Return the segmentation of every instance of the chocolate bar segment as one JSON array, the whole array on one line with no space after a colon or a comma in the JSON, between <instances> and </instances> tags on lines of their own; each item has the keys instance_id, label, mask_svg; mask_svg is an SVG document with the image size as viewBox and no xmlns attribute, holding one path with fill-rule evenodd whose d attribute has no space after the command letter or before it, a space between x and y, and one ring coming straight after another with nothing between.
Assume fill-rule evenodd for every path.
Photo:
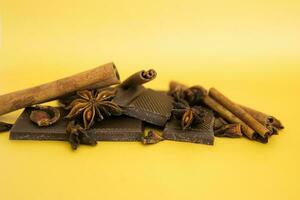
<instances>
[{"instance_id":1,"label":"chocolate bar segment","mask_svg":"<svg viewBox=\"0 0 300 200\"><path fill-rule=\"evenodd\" d=\"M64 117L67 114L65 110L60 108L62 118L55 124L51 126L47 127L38 127L37 125L30 121L30 109L25 109L18 119L13 127L10 132L10 140L49 140L68 141L68 134L66 133L67 121ZM122 116L106 119L100 122L97 122L93 128L89 130L89 131L96 140L101 141L140 141L143 131L143 125L141 120L140 120L125 116Z\"/></svg>"},{"instance_id":2,"label":"chocolate bar segment","mask_svg":"<svg viewBox=\"0 0 300 200\"><path fill-rule=\"evenodd\" d=\"M89 131L93 137L94 138L98 141L141 141L141 138L143 134L144 129L142 121L137 119L126 116L120 116L118 117L114 117L107 119L95 124L94 128L90 129Z\"/></svg>"},{"instance_id":3,"label":"chocolate bar segment","mask_svg":"<svg viewBox=\"0 0 300 200\"><path fill-rule=\"evenodd\" d=\"M170 118L171 117L171 113L173 106L172 101L173 103L172 97L168 96L166 92L151 90L153 89L147 89L142 86L137 86L139 87L126 89L126 90L119 88L116 96L114 100L118 105L123 106L124 114L141 120L149 123L155 125L163 127Z\"/></svg>"},{"instance_id":4,"label":"chocolate bar segment","mask_svg":"<svg viewBox=\"0 0 300 200\"><path fill-rule=\"evenodd\" d=\"M155 91L150 89L147 89L126 107L124 113L125 114L129 116L134 117L143 121L159 126L164 126L171 116L171 111L173 107L172 102L172 98L170 97L164 92Z\"/></svg>"},{"instance_id":5,"label":"chocolate bar segment","mask_svg":"<svg viewBox=\"0 0 300 200\"><path fill-rule=\"evenodd\" d=\"M187 130L182 130L181 124L179 120L172 119L172 120L167 123L165 128L163 132L163 137L168 140L181 141L185 142L198 143L212 145L214 144L214 133L213 129L214 121L214 116L211 110L205 109L205 113L204 122L197 125Z\"/></svg>"},{"instance_id":6,"label":"chocolate bar segment","mask_svg":"<svg viewBox=\"0 0 300 200\"><path fill-rule=\"evenodd\" d=\"M31 108L26 108L16 121L10 132L10 139L13 140L55 140L62 141L67 140L68 137L66 133L66 127L67 121L62 117L57 123L52 125L53 126L45 127L40 127L32 122L30 119ZM63 115L63 112L62 114L63 111L65 115L65 111L61 108L61 115Z\"/></svg>"}]
</instances>

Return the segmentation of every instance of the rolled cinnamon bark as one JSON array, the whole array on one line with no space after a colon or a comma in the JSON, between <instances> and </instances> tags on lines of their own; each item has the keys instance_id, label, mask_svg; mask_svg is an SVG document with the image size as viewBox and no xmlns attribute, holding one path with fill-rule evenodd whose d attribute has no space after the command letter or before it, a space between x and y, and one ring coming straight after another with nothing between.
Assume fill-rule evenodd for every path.
<instances>
[{"instance_id":1,"label":"rolled cinnamon bark","mask_svg":"<svg viewBox=\"0 0 300 200\"><path fill-rule=\"evenodd\" d=\"M155 70L151 69L147 71L144 71L146 70L140 71L132 75L124 81L119 85L120 88L127 89L131 87L136 87L140 85L144 84L155 79L157 74Z\"/></svg>"},{"instance_id":2,"label":"rolled cinnamon bark","mask_svg":"<svg viewBox=\"0 0 300 200\"><path fill-rule=\"evenodd\" d=\"M60 97L82 89L88 88L103 87L119 83L119 77L117 69L113 63L109 63L98 67L75 75L55 81L38 86L14 92L0 96L0 115L8 113L19 109L37 104L43 103L49 101L54 100Z\"/></svg>"},{"instance_id":3,"label":"rolled cinnamon bark","mask_svg":"<svg viewBox=\"0 0 300 200\"><path fill-rule=\"evenodd\" d=\"M210 97L208 96L207 96L203 98L203 102L213 110L219 114L219 115L230 123L235 124L241 124L241 128L243 133L250 139L254 139L255 131L251 128L245 123L228 110L223 106Z\"/></svg>"},{"instance_id":4,"label":"rolled cinnamon bark","mask_svg":"<svg viewBox=\"0 0 300 200\"><path fill-rule=\"evenodd\" d=\"M251 108L241 105L240 106L247 112L259 122L262 124L271 131L271 134L277 134L278 130L283 129L284 127L280 121L276 118L272 116L261 112Z\"/></svg>"},{"instance_id":5,"label":"rolled cinnamon bark","mask_svg":"<svg viewBox=\"0 0 300 200\"><path fill-rule=\"evenodd\" d=\"M226 97L224 95L214 88L211 88L209 91L209 95L218 102L235 115L251 128L257 132L260 136L264 138L268 137L268 136L270 132L266 127L261 124L254 118L248 113L238 105L236 104Z\"/></svg>"}]
</instances>

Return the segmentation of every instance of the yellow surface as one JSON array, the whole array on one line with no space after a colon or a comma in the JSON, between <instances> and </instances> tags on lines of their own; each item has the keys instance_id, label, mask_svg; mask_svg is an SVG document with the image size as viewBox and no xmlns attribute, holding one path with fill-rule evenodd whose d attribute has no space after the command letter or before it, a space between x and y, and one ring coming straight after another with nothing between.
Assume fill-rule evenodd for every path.
<instances>
[{"instance_id":1,"label":"yellow surface","mask_svg":"<svg viewBox=\"0 0 300 200\"><path fill-rule=\"evenodd\" d=\"M173 79L192 85L201 84L207 87L214 86L236 101L279 117L287 128L277 136L272 137L269 143L265 145L244 139L232 139L216 138L214 146L167 141L151 146L144 146L138 143L101 142L95 147L82 146L75 153L66 142L10 141L7 133L0 134L0 200L20 199L24 200L47 199L203 199L286 199L293 200L300 199L300 133L299 129L300 49L300 0L293 0L201 1L197 0L123 1L110 0L80 1L0 0L0 94L46 82L88 69L110 61L115 62L123 78L140 69L155 68L158 72L158 78L147 86L159 89L167 89L168 82ZM20 111L0 117L1 121L14 122Z\"/></svg>"}]
</instances>

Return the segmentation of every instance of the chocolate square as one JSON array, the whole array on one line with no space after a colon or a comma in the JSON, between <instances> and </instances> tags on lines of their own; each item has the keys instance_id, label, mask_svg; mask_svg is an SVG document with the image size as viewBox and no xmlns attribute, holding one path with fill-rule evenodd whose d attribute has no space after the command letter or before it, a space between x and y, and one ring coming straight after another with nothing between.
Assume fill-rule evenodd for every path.
<instances>
[{"instance_id":1,"label":"chocolate square","mask_svg":"<svg viewBox=\"0 0 300 200\"><path fill-rule=\"evenodd\" d=\"M168 140L181 141L185 142L198 143L212 145L214 144L214 133L213 129L214 121L214 117L213 112L207 109L205 109L205 113L204 122L197 125L187 130L182 130L181 125L179 120L172 119L167 123L165 128L163 132L163 137Z\"/></svg>"},{"instance_id":2,"label":"chocolate square","mask_svg":"<svg viewBox=\"0 0 300 200\"><path fill-rule=\"evenodd\" d=\"M138 86L134 88L125 89L119 88L116 96L113 101L117 103L118 105L122 106L124 110L124 114L141 120L157 126L163 127L170 118L171 116L171 112L173 107L172 103L173 101L171 97L165 92L144 88L143 86Z\"/></svg>"},{"instance_id":3,"label":"chocolate square","mask_svg":"<svg viewBox=\"0 0 300 200\"><path fill-rule=\"evenodd\" d=\"M51 140L66 141L68 140L68 136L66 132L67 120L63 117L67 114L64 109L60 109L61 113L61 119L55 124L51 126L47 127L39 127L31 121L29 117L30 113L29 109L25 109L24 111L17 120L10 132L10 140ZM89 131L96 140L101 141L140 141L143 133L143 125L142 121L137 119L126 116L122 116L106 119L100 122L96 122L95 126L91 129Z\"/></svg>"}]
</instances>

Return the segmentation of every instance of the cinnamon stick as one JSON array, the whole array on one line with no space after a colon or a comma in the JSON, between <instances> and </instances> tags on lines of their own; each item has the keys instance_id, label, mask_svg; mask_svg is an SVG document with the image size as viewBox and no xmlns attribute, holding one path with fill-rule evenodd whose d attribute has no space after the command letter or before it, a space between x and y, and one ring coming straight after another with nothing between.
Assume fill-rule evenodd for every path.
<instances>
[{"instance_id":1,"label":"cinnamon stick","mask_svg":"<svg viewBox=\"0 0 300 200\"><path fill-rule=\"evenodd\" d=\"M219 114L219 115L230 123L235 124L241 124L241 127L242 131L248 138L253 139L254 139L255 133L256 132L245 123L228 110L223 106L217 102L209 96L205 96L203 99L203 103L204 103L208 106L213 110Z\"/></svg>"},{"instance_id":2,"label":"cinnamon stick","mask_svg":"<svg viewBox=\"0 0 300 200\"><path fill-rule=\"evenodd\" d=\"M271 134L277 134L278 130L283 129L284 127L280 121L276 118L272 116L256 110L242 105L239 105L247 112L259 122L262 124L271 131Z\"/></svg>"},{"instance_id":3,"label":"cinnamon stick","mask_svg":"<svg viewBox=\"0 0 300 200\"><path fill-rule=\"evenodd\" d=\"M109 63L98 67L75 75L55 81L38 86L14 92L0 96L0 115L8 113L19 109L37 104L43 103L49 101L54 100L60 97L82 89L88 88L103 87L119 83L119 76L116 68L113 63Z\"/></svg>"},{"instance_id":4,"label":"cinnamon stick","mask_svg":"<svg viewBox=\"0 0 300 200\"><path fill-rule=\"evenodd\" d=\"M257 132L261 137L265 138L269 135L270 131L264 126L260 123L248 113L238 105L233 102L217 90L215 88L211 88L209 91L209 95L214 99L217 101L227 109L230 111L240 119L251 128Z\"/></svg>"},{"instance_id":5,"label":"cinnamon stick","mask_svg":"<svg viewBox=\"0 0 300 200\"><path fill-rule=\"evenodd\" d=\"M156 78L157 73L156 72L155 70L151 69L147 71L143 70L138 72L134 74L129 77L119 85L120 88L127 89L132 87L136 87L140 85L144 84L151 81Z\"/></svg>"}]
</instances>

